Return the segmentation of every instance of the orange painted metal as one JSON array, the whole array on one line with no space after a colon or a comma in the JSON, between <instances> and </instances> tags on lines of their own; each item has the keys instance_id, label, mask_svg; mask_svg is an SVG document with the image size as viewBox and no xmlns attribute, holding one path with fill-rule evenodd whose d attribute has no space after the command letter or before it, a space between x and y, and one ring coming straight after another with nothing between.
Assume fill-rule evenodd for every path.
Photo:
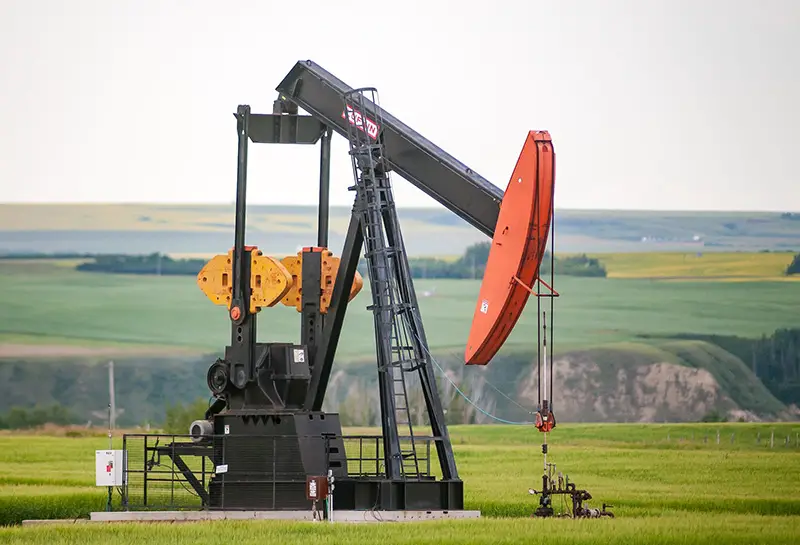
<instances>
[{"instance_id":1,"label":"orange painted metal","mask_svg":"<svg viewBox=\"0 0 800 545\"><path fill-rule=\"evenodd\" d=\"M547 433L551 431L556 425L555 418L552 411L548 411L544 416L541 412L537 412L535 418L535 426L539 431L543 433Z\"/></svg>"},{"instance_id":2,"label":"orange painted metal","mask_svg":"<svg viewBox=\"0 0 800 545\"><path fill-rule=\"evenodd\" d=\"M545 250L552 218L555 174L555 153L548 131L529 131L503 198L475 310L465 353L465 363L469 365L486 365L503 345L520 316L536 281L538 272Z\"/></svg>"}]
</instances>

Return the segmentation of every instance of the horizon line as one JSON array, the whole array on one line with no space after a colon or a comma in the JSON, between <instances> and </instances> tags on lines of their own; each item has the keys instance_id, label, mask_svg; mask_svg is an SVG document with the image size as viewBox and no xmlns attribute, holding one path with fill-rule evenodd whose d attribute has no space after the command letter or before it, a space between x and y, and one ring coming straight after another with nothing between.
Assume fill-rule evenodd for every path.
<instances>
[{"instance_id":1,"label":"horizon line","mask_svg":"<svg viewBox=\"0 0 800 545\"><path fill-rule=\"evenodd\" d=\"M0 201L0 206L40 206L44 207L59 206L85 206L89 207L118 206L189 207L234 207L236 202L195 202L117 201L95 202L50 202ZM680 213L739 213L800 214L800 212L787 209L778 210L772 209L693 209L621 208L594 208L556 207L555 210L586 212L639 212ZM274 207L285 207L318 209L318 204L280 203L258 203L250 202L247 206ZM444 205L437 203L430 205L399 205L395 203L397 209L433 209L440 208L448 210ZM337 204L331 204L328 209L350 209L353 205Z\"/></svg>"}]
</instances>

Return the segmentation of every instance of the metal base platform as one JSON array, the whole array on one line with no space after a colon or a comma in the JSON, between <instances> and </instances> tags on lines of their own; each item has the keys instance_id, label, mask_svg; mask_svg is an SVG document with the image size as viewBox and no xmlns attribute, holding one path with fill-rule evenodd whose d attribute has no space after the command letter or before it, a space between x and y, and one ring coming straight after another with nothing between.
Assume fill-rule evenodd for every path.
<instances>
[{"instance_id":1,"label":"metal base platform","mask_svg":"<svg viewBox=\"0 0 800 545\"><path fill-rule=\"evenodd\" d=\"M246 512L281 511L300 512L312 509L306 493L306 483L309 476L326 476L329 470L335 479L333 494L335 510L351 511L453 512L464 508L464 484L460 479L438 480L431 470L431 454L436 452L435 438L419 436L415 442L416 462L406 479L387 479L382 436L341 436L336 415L325 415L325 419L306 414L282 415L280 425L253 425L260 434L216 434L196 443L188 436L148 434L124 434L123 449L126 454L125 484L122 488L122 510L126 512L153 511L242 511ZM302 428L323 421L331 427L309 430ZM226 422L232 431L241 422L231 418Z\"/></svg>"}]
</instances>

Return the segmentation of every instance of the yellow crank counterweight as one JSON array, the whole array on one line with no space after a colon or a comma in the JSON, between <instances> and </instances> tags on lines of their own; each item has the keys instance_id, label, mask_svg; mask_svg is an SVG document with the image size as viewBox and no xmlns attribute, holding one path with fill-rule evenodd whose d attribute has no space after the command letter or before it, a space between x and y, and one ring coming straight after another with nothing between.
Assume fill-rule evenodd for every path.
<instances>
[{"instance_id":1,"label":"yellow crank counterweight","mask_svg":"<svg viewBox=\"0 0 800 545\"><path fill-rule=\"evenodd\" d=\"M257 313L262 308L271 307L280 302L287 306L294 306L299 313L302 309L302 251L295 256L287 256L280 260L263 254L257 247L247 247L251 250L250 277L251 296L249 306L250 313ZM232 271L233 249L227 253L215 256L203 267L197 277L197 283L201 290L214 304L224 305L230 310L232 294ZM340 259L324 248L307 248L306 251L322 251L320 282L320 313L326 313L329 307ZM348 301L352 300L363 288L363 278L356 270Z\"/></svg>"},{"instance_id":2,"label":"yellow crank counterweight","mask_svg":"<svg viewBox=\"0 0 800 545\"><path fill-rule=\"evenodd\" d=\"M261 308L273 306L279 302L289 290L292 279L290 274L280 262L274 258L264 255L255 247L249 247L251 260L250 267L251 274L250 279L251 295L249 307L250 313L257 313ZM202 268L197 278L197 283L200 288L213 303L226 306L230 309L232 293L232 271L233 249L226 254L215 256Z\"/></svg>"},{"instance_id":3,"label":"yellow crank counterweight","mask_svg":"<svg viewBox=\"0 0 800 545\"><path fill-rule=\"evenodd\" d=\"M304 248L304 252L321 252L320 297L320 313L325 314L330 304L340 261L340 258L336 257L326 248L314 247L310 248ZM298 252L296 256L287 256L281 260L282 265L288 270L292 277L292 285L281 301L285 306L294 306L298 312L302 311L302 258L303 252ZM352 300L360 291L363 286L363 278L356 270L347 302Z\"/></svg>"}]
</instances>

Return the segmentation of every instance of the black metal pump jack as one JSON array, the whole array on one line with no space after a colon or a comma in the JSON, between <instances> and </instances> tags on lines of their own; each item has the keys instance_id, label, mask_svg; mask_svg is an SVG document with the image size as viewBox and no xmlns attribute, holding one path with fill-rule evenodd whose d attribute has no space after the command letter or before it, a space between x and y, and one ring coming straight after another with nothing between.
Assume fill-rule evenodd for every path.
<instances>
[{"instance_id":1,"label":"black metal pump jack","mask_svg":"<svg viewBox=\"0 0 800 545\"><path fill-rule=\"evenodd\" d=\"M435 440L443 479L450 482L458 477L451 445L447 433L442 405L437 393L432 366L427 355L427 344L398 220L394 204L385 150L378 128L384 123L377 101L377 91L372 87L345 93L345 109L355 116L372 109L375 119L362 118L361 127L357 121L347 127L355 182L356 202L354 209L360 216L372 291L378 364L384 448L389 476L394 479L420 474L416 440L408 399L406 375L417 372L420 382L433 435L429 439ZM408 431L407 435L400 435L400 427ZM377 128L370 131L371 122Z\"/></svg>"},{"instance_id":2,"label":"black metal pump jack","mask_svg":"<svg viewBox=\"0 0 800 545\"><path fill-rule=\"evenodd\" d=\"M290 450L304 458L303 476L298 471L295 490L269 502L271 508L297 508L307 475L326 475L329 469L337 479L333 497L338 508L429 509L463 509L463 489L457 471L430 362L426 359L427 346L395 210L382 144L355 127L349 133L354 170L356 197L328 315L320 313L319 291L308 287L320 285L320 252L309 249L303 251L301 344L256 343L256 315L249 311L251 254L255 250L244 245L248 139L256 142L309 144L321 139L320 198L318 245L325 247L331 131L316 119L286 112L292 107L279 100L272 115L251 114L249 106L240 106L236 113L239 144L235 242L233 253L231 308L242 309L232 317L232 337L224 358L214 363L209 371L209 385L217 399L206 415L211 424L196 423L217 435L251 434L289 437L285 453L277 453L276 458L292 457ZM362 247L365 251L372 290L382 422L382 467L379 478L350 477L338 415L320 412L350 290ZM226 474L224 488L212 479L211 504L245 507L263 507L247 479L236 482ZM415 435L407 392L406 375L418 373L433 435ZM436 445L442 478L435 480L421 459L420 447L432 443ZM366 112L365 98L358 90L343 96L347 108ZM337 468L329 467L331 444L339 455ZM283 126L287 124L298 129L287 138ZM241 446L242 456L253 457L253 453ZM290 437L297 434L297 449Z\"/></svg>"},{"instance_id":3,"label":"black metal pump jack","mask_svg":"<svg viewBox=\"0 0 800 545\"><path fill-rule=\"evenodd\" d=\"M298 62L277 88L279 94L271 114L256 114L245 104L237 108L238 167L234 246L230 258L230 296L231 340L224 353L208 370L207 383L215 398L203 418L191 425L192 442L148 447L145 439L145 453L169 457L208 509L303 509L311 505L305 494L306 477L327 475L335 479L332 495L337 509L382 509L463 510L463 483L459 478L438 392L393 198L389 172L399 174L489 237L493 236L503 192L381 108L373 88L353 89L311 61ZM319 205L317 246L302 251L301 332L299 343L257 343L257 311L251 309L256 264L262 252L245 244L248 143L320 145ZM368 265L374 319L382 436L368 438L343 436L338 414L321 411L362 249ZM320 304L323 251L327 249L331 139L334 132L348 139L353 170L355 198L328 308L324 312ZM204 473L199 479L182 457L198 456L210 459L214 470L206 490ZM414 381L422 391L425 415L414 414L407 391ZM439 471L430 469L430 447L435 445ZM431 432L420 432L422 422ZM300 107L310 115L298 114Z\"/></svg>"}]
</instances>

